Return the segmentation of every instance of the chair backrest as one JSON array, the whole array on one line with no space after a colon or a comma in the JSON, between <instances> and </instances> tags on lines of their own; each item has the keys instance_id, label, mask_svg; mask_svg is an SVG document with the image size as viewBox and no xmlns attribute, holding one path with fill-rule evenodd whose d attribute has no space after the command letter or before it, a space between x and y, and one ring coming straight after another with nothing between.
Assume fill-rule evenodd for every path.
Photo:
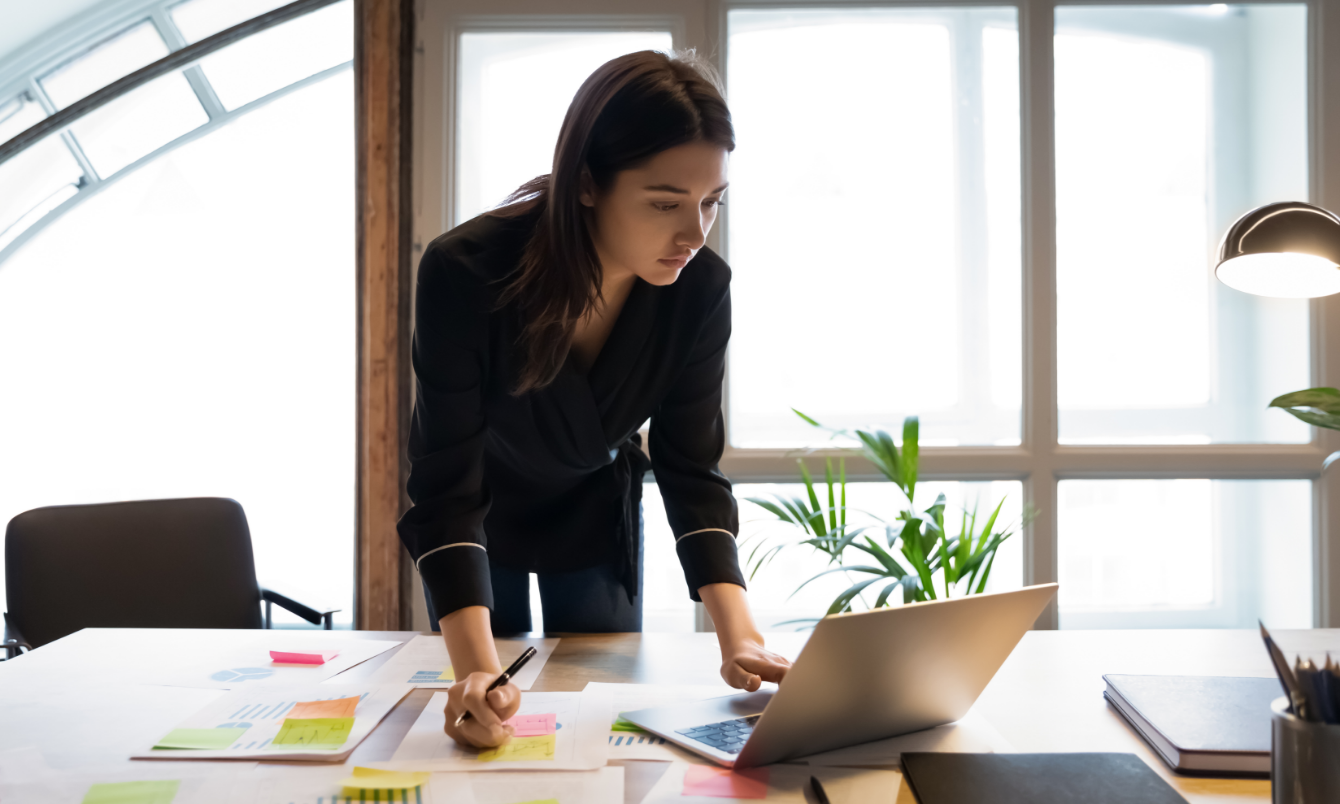
<instances>
[{"instance_id":1,"label":"chair backrest","mask_svg":"<svg viewBox=\"0 0 1340 804\"><path fill-rule=\"evenodd\" d=\"M187 498L38 508L18 515L9 522L4 545L8 615L30 645L38 647L86 627L261 628L260 598L248 525L241 505L228 498Z\"/></svg>"}]
</instances>

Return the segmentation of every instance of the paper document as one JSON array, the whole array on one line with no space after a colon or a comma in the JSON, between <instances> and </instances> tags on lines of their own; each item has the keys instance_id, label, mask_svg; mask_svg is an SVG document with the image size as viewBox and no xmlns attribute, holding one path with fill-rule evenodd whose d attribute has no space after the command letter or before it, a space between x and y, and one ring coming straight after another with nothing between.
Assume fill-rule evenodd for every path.
<instances>
[{"instance_id":1,"label":"paper document","mask_svg":"<svg viewBox=\"0 0 1340 804\"><path fill-rule=\"evenodd\" d=\"M794 765L773 765L736 774L718 767L676 762L670 766L643 800L643 804L726 804L733 801L764 801L782 804L807 804L815 800L809 792L811 775L816 776L823 785L831 804L895 804L902 776L896 771L843 768L816 768Z\"/></svg>"},{"instance_id":2,"label":"paper document","mask_svg":"<svg viewBox=\"0 0 1340 804\"><path fill-rule=\"evenodd\" d=\"M384 663L372 677L373 683L412 684L417 688L447 689L455 682L455 675L441 635L417 635ZM516 660L527 647L534 647L537 652L511 681L521 690L529 690L561 640L557 638L527 638L523 639L496 639L495 644L502 666L506 667ZM337 678L328 683L340 683Z\"/></svg>"},{"instance_id":3,"label":"paper document","mask_svg":"<svg viewBox=\"0 0 1340 804\"><path fill-rule=\"evenodd\" d=\"M803 757L799 760L814 766L876 767L900 768L902 752L989 753L1013 753L1013 747L987 721L971 709L966 716L957 722L921 731Z\"/></svg>"},{"instance_id":4,"label":"paper document","mask_svg":"<svg viewBox=\"0 0 1340 804\"><path fill-rule=\"evenodd\" d=\"M434 773L430 782L434 804L546 804L553 801L562 804L624 804L624 773L622 767L606 767L594 771L549 773L532 771L508 774L459 773Z\"/></svg>"},{"instance_id":5,"label":"paper document","mask_svg":"<svg viewBox=\"0 0 1340 804\"><path fill-rule=\"evenodd\" d=\"M610 696L605 690L580 692L543 692L523 694L518 716L553 715L555 727L553 733L530 736L516 736L499 748L478 751L463 749L444 733L446 692L435 693L407 734L390 762L368 763L373 767L390 770L433 771L587 770L604 766L608 758L607 736L610 719Z\"/></svg>"},{"instance_id":6,"label":"paper document","mask_svg":"<svg viewBox=\"0 0 1340 804\"><path fill-rule=\"evenodd\" d=\"M394 804L436 804L430 790L429 773L389 773L352 765L314 764L301 765L285 764L266 764L258 767L253 775L251 798L237 800L231 804L250 802L257 804L359 804L363 802L378 802Z\"/></svg>"},{"instance_id":7,"label":"paper document","mask_svg":"<svg viewBox=\"0 0 1340 804\"><path fill-rule=\"evenodd\" d=\"M127 804L235 804L252 801L251 788L246 782L255 767L254 763L219 763L188 766L177 763L124 763L86 768L78 767L55 770L48 766L42 753L35 748L0 752L0 800L8 804Z\"/></svg>"},{"instance_id":8,"label":"paper document","mask_svg":"<svg viewBox=\"0 0 1340 804\"><path fill-rule=\"evenodd\" d=\"M293 686L320 683L402 643L396 641L359 639L329 631L263 631L243 642L223 641L192 646L162 657L159 672L146 679L150 683L174 686L227 689L273 685ZM294 663L294 656L331 657L322 663ZM292 652L307 645L305 654ZM272 655L281 656L282 660L273 659Z\"/></svg>"},{"instance_id":9,"label":"paper document","mask_svg":"<svg viewBox=\"0 0 1340 804\"><path fill-rule=\"evenodd\" d=\"M610 760L708 761L653 734L640 730L631 724L619 722L619 713L654 707L668 706L741 693L727 685L679 685L625 684L589 682L585 689L607 691L611 697L613 710L608 738Z\"/></svg>"},{"instance_id":10,"label":"paper document","mask_svg":"<svg viewBox=\"0 0 1340 804\"><path fill-rule=\"evenodd\" d=\"M238 690L228 694L188 718L163 739L179 745L173 748L161 747L162 740L132 756L137 759L288 759L342 761L412 688L406 685L336 687L320 685L297 688L272 687ZM358 702L351 718L295 718L290 715L299 704L320 701L323 696L328 700L356 697ZM201 733L216 729L232 736L228 745L218 747L202 742ZM199 745L197 749L186 747L192 744Z\"/></svg>"}]
</instances>

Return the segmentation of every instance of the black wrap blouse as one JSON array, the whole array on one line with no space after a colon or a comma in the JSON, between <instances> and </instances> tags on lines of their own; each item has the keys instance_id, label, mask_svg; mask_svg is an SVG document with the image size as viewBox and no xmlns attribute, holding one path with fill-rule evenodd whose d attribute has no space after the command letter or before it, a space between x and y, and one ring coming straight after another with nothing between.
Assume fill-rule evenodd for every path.
<instances>
[{"instance_id":1,"label":"black wrap blouse","mask_svg":"<svg viewBox=\"0 0 1340 804\"><path fill-rule=\"evenodd\" d=\"M433 609L439 617L469 605L493 606L488 562L527 572L562 572L613 563L631 600L638 590L639 504L644 473L650 468L660 489L691 597L697 601L700 586L723 581L745 586L737 555L738 514L730 483L717 468L726 441L721 404L726 349L731 330L730 269L717 254L703 247L685 267L676 283L658 288L638 278L602 350L585 376L568 360L551 386L519 396L512 395L522 358L516 343L523 324L514 307L497 308L502 281L515 272L535 219L480 216L435 239L424 252L417 279L413 349L416 395L409 445L411 507L398 523L399 534L422 576ZM649 461L642 450L638 430L650 417Z\"/></svg>"}]
</instances>

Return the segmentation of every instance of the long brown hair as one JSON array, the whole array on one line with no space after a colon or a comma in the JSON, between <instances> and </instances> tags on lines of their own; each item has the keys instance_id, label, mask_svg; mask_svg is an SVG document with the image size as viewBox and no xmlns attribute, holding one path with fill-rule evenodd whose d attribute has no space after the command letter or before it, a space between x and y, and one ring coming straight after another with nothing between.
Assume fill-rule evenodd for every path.
<instances>
[{"instance_id":1,"label":"long brown hair","mask_svg":"<svg viewBox=\"0 0 1340 804\"><path fill-rule=\"evenodd\" d=\"M511 218L536 213L537 223L519 264L500 297L500 305L518 304L525 323L518 342L525 357L513 392L518 395L547 386L555 379L568 355L579 319L601 301L602 269L587 224L588 211L580 202L583 174L588 172L596 189L608 189L619 171L635 168L665 149L701 140L734 150L734 132L716 73L692 51L668 54L651 50L623 55L602 65L582 84L569 107L558 136L551 173L522 184L492 215Z\"/></svg>"}]
</instances>

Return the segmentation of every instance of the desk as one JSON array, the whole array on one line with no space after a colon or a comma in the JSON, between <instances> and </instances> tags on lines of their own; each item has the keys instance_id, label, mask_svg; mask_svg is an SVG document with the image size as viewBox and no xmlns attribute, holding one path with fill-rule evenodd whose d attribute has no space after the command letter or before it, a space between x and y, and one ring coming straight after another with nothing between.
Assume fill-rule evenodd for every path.
<instances>
[{"instance_id":1,"label":"desk","mask_svg":"<svg viewBox=\"0 0 1340 804\"><path fill-rule=\"evenodd\" d=\"M1269 660L1255 631L1041 631L1028 633L980 698L976 708L1019 751L1121 751L1137 753L1194 804L1231 804L1269 801L1269 781L1175 777L1102 699L1103 673L1137 673L1272 676ZM254 640L257 631L186 631L143 629L88 629L0 667L0 751L29 746L41 748L52 767L65 768L123 762L133 746L155 739L213 698L215 692L181 688L150 688L139 684L146 669L137 660L150 645L187 644L193 639ZM587 681L696 684L717 682L718 652L713 634L648 633L565 637L534 685L534 690L580 690ZM389 759L431 695L429 690L411 692L350 758L359 763ZM1340 630L1276 633L1285 654L1340 647ZM625 762L626 802L637 804L664 770L664 763ZM768 636L770 646L794 657L806 636L777 634ZM341 637L408 640L412 632L335 632ZM346 673L351 680L365 678L391 656L390 651ZM899 804L914 801L905 787L899 794Z\"/></svg>"}]
</instances>

